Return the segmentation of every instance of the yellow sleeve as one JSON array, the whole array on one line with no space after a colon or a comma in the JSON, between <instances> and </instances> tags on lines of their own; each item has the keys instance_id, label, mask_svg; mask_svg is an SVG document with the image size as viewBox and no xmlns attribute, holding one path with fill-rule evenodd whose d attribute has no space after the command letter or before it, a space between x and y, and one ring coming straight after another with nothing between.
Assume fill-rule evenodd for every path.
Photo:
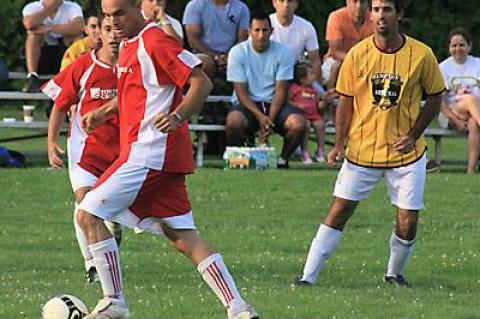
<instances>
[{"instance_id":1,"label":"yellow sleeve","mask_svg":"<svg viewBox=\"0 0 480 319\"><path fill-rule=\"evenodd\" d=\"M337 78L336 90L339 94L352 97L354 96L355 79L354 72L354 58L352 52L354 50L350 50L347 54L344 60L340 69L338 79Z\"/></svg>"},{"instance_id":2,"label":"yellow sleeve","mask_svg":"<svg viewBox=\"0 0 480 319\"><path fill-rule=\"evenodd\" d=\"M443 77L439 67L438 62L431 49L430 48L425 56L424 62L421 74L421 83L423 89L427 95L435 95L441 93L445 90L445 86Z\"/></svg>"},{"instance_id":3,"label":"yellow sleeve","mask_svg":"<svg viewBox=\"0 0 480 319\"><path fill-rule=\"evenodd\" d=\"M62 71L75 60L75 58L72 53L71 51L71 47L67 49L64 54L61 62L60 71Z\"/></svg>"}]
</instances>

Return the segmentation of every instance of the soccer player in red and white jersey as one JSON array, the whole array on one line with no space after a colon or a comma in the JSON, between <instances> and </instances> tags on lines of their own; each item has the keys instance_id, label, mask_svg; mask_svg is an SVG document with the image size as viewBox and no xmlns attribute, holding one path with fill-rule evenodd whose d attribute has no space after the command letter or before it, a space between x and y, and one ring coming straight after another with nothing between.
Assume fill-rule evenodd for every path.
<instances>
[{"instance_id":1,"label":"soccer player in red and white jersey","mask_svg":"<svg viewBox=\"0 0 480 319\"><path fill-rule=\"evenodd\" d=\"M183 49L176 40L166 34L154 23L146 24L136 4L138 0L102 0L103 13L125 39L121 44L117 70L118 76L118 107L120 119L120 155L113 165L106 171L80 204L77 219L85 233L96 264L103 292L103 298L86 319L99 318L122 319L128 317L129 313L123 294L121 269L117 244L101 220L116 221L128 226L159 234L163 232L177 250L184 254L195 265L202 276L224 305L229 319L250 319L259 318L255 310L242 299L220 255L201 239L194 225L191 206L187 196L185 175L192 173L194 168L192 144L186 120L201 108L212 88L212 84L200 67L200 62L196 56ZM83 124L87 129L115 108L102 108L83 118ZM189 85L186 95L182 100L183 87Z\"/></svg>"},{"instance_id":2,"label":"soccer player in red and white jersey","mask_svg":"<svg viewBox=\"0 0 480 319\"><path fill-rule=\"evenodd\" d=\"M83 115L99 107L116 96L117 90L117 79L113 65L116 63L118 55L119 39L113 31L111 23L105 19L102 22L100 16L98 25L103 47L82 56L71 65L57 75L42 88L43 92L54 101L54 107L50 117L48 135L48 153L50 165L55 169L64 166L59 154L64 152L57 142L59 133L72 104L78 104L72 118L67 141L69 176L76 200L74 216L76 215L77 204L82 201L86 193L90 190L97 180L119 155L119 132L118 115L114 114L102 125L89 135L80 127L80 120ZM84 234L74 217L74 222L77 238L85 263L87 281L91 283L97 279L94 261ZM121 225L114 223L108 223L107 226L119 242L121 238Z\"/></svg>"}]
</instances>

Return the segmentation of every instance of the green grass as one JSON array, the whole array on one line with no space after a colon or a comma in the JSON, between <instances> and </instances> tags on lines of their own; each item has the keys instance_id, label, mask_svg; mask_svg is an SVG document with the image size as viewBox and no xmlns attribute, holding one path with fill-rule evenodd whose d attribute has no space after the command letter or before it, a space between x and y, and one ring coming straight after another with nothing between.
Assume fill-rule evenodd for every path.
<instances>
[{"instance_id":1,"label":"green grass","mask_svg":"<svg viewBox=\"0 0 480 319\"><path fill-rule=\"evenodd\" d=\"M221 251L245 298L256 306L263 318L271 319L282 318L314 319L327 318L479 318L480 272L478 251L479 205L478 177L454 173L428 175L426 195L426 209L421 215L418 243L405 275L413 285L413 289L397 289L383 285L382 278L388 256L388 238L394 222L394 210L388 203L385 187L382 182L371 197L362 203L346 229L342 243L323 271L317 284L312 288L292 289L287 286L301 270L311 240L330 203L336 171L321 167L284 171L223 171L219 169L202 169L188 179L189 190L197 225L203 236ZM77 295L92 307L100 295L99 285L87 286L83 279L83 265L75 240L71 221L72 199L66 171L53 171L38 167L24 170L0 170L0 204L3 222L0 233L0 318L38 318L42 303L56 294L66 292ZM125 283L125 292L134 318L205 318L225 318L222 307L194 269L185 258L172 250L164 238L146 234L138 235L126 230L122 248L122 261Z\"/></svg>"}]
</instances>

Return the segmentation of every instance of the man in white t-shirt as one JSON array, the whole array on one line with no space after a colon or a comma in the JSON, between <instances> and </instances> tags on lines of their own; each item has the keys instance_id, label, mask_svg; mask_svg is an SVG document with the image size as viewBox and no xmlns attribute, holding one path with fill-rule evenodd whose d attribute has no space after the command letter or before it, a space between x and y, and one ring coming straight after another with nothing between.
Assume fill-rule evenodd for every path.
<instances>
[{"instance_id":1,"label":"man in white t-shirt","mask_svg":"<svg viewBox=\"0 0 480 319\"><path fill-rule=\"evenodd\" d=\"M184 36L182 26L180 22L166 13L167 0L140 0L142 14L145 19L150 19L155 20L164 32L178 40L183 46L183 40Z\"/></svg>"},{"instance_id":2,"label":"man in white t-shirt","mask_svg":"<svg viewBox=\"0 0 480 319\"><path fill-rule=\"evenodd\" d=\"M272 4L276 12L270 15L273 31L271 39L288 45L293 48L296 61L305 61L305 51L309 60L314 67L317 82L322 83L321 62L319 55L319 46L317 33L312 23L296 15L295 12L299 4L299 0L272 0Z\"/></svg>"},{"instance_id":3,"label":"man in white t-shirt","mask_svg":"<svg viewBox=\"0 0 480 319\"><path fill-rule=\"evenodd\" d=\"M82 34L84 27L84 21L82 9L77 3L69 1L57 0L40 0L28 4L24 7L22 12L23 18L23 24L27 32L27 36L25 46L25 55L29 81L22 91L28 92L39 91L38 73L49 74L58 73L62 57L66 47L72 43L74 39Z\"/></svg>"}]
</instances>

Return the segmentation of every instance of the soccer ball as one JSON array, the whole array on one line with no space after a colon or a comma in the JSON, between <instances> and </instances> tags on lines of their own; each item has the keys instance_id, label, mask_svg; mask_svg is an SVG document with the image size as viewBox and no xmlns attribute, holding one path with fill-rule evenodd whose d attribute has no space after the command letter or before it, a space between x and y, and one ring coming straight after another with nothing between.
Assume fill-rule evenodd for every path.
<instances>
[{"instance_id":1,"label":"soccer ball","mask_svg":"<svg viewBox=\"0 0 480 319\"><path fill-rule=\"evenodd\" d=\"M45 303L42 309L42 319L82 319L88 314L88 310L86 306L83 301L76 297L71 295L66 294L62 294L54 297Z\"/></svg>"}]
</instances>

